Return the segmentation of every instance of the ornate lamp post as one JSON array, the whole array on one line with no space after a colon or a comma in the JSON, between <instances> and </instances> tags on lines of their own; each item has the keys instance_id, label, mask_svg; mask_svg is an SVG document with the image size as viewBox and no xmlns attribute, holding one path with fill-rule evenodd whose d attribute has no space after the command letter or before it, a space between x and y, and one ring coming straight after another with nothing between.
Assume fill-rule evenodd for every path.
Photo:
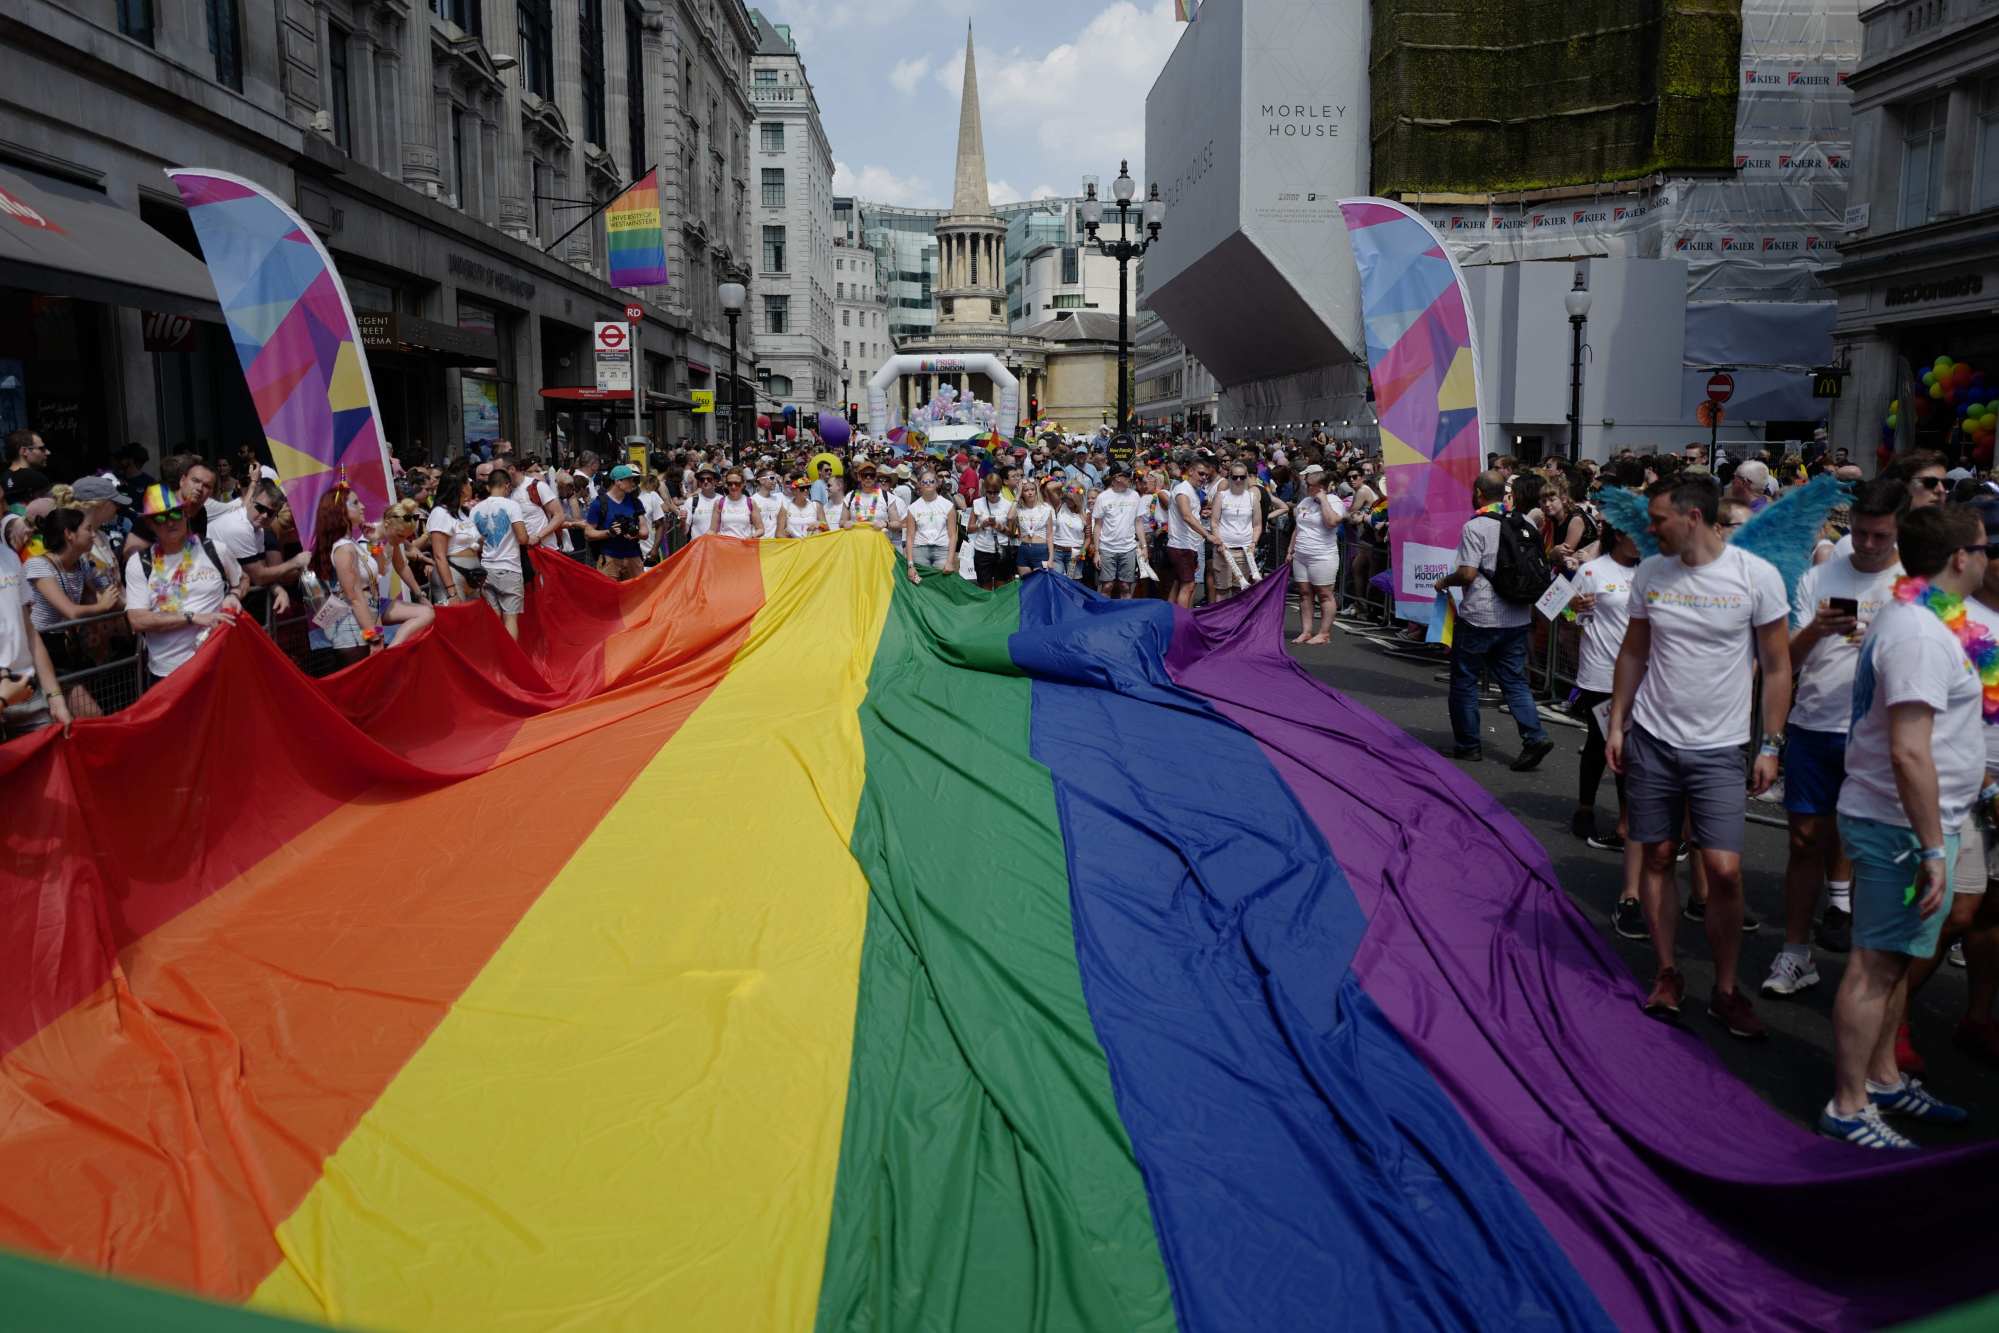
<instances>
[{"instance_id":1,"label":"ornate lamp post","mask_svg":"<svg viewBox=\"0 0 1999 1333\"><path fill-rule=\"evenodd\" d=\"M1565 296L1565 305L1572 328L1572 374L1569 425L1569 460L1574 462L1579 460L1582 393L1584 331L1593 298L1586 286L1582 272L1577 271L1573 287Z\"/></svg>"},{"instance_id":2,"label":"ornate lamp post","mask_svg":"<svg viewBox=\"0 0 1999 1333\"><path fill-rule=\"evenodd\" d=\"M1117 260L1119 268L1118 389L1117 432L1129 430L1130 420L1129 388L1128 267L1132 260L1142 255L1158 237L1163 223L1164 207L1156 182L1151 185L1141 210L1131 207L1136 185L1129 173L1127 161L1121 161L1120 175L1113 182L1119 232L1116 241L1106 241L1097 234L1103 221L1103 204L1098 200L1095 179L1085 179L1085 197L1081 207L1087 238L1101 253ZM1135 214L1141 219L1145 238L1135 240L1130 229Z\"/></svg>"},{"instance_id":3,"label":"ornate lamp post","mask_svg":"<svg viewBox=\"0 0 1999 1333\"><path fill-rule=\"evenodd\" d=\"M731 281L720 284L718 291L720 303L729 327L730 355L729 366L728 419L726 434L729 461L733 463L736 458L736 436L738 420L737 388L738 384L737 361L737 326L747 295L745 286L738 282Z\"/></svg>"}]
</instances>

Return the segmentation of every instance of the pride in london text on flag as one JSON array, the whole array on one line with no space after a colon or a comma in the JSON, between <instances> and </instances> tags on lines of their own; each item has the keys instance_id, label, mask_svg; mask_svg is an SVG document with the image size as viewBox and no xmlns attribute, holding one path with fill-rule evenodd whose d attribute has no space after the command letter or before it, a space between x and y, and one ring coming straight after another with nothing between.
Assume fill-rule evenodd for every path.
<instances>
[{"instance_id":1,"label":"pride in london text on flag","mask_svg":"<svg viewBox=\"0 0 1999 1333\"><path fill-rule=\"evenodd\" d=\"M656 167L648 171L607 207L606 217L611 285L623 288L663 285L670 281L663 244L661 199Z\"/></svg>"}]
</instances>

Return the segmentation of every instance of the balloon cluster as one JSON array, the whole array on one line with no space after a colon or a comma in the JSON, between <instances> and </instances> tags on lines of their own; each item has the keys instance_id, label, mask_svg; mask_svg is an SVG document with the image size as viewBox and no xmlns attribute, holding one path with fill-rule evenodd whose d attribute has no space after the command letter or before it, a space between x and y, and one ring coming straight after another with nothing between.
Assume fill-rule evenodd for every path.
<instances>
[{"instance_id":1,"label":"balloon cluster","mask_svg":"<svg viewBox=\"0 0 1999 1333\"><path fill-rule=\"evenodd\" d=\"M1921 372L1921 388L1910 404L1916 422L1927 421L1941 409L1973 445L1973 458L1981 464L1989 464L1993 456L1995 436L1999 436L1999 389L1987 388L1985 373L1975 370L1970 364L1942 355ZM1900 426L1900 401L1892 405L1885 421L1884 437L1892 435Z\"/></svg>"}]
</instances>

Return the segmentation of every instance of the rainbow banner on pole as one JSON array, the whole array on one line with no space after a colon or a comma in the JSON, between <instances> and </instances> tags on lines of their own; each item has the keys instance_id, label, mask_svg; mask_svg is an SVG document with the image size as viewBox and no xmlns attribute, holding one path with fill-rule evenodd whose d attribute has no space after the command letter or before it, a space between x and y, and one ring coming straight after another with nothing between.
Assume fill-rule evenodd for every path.
<instances>
[{"instance_id":1,"label":"rainbow banner on pole","mask_svg":"<svg viewBox=\"0 0 1999 1333\"><path fill-rule=\"evenodd\" d=\"M1462 526L1471 516L1472 483L1483 465L1479 411L1481 376L1466 287L1441 238L1423 218L1396 202L1361 197L1340 202L1359 273L1366 347L1383 450L1396 615L1426 625L1432 617L1436 580L1453 569Z\"/></svg>"},{"instance_id":2,"label":"rainbow banner on pole","mask_svg":"<svg viewBox=\"0 0 1999 1333\"><path fill-rule=\"evenodd\" d=\"M289 501L301 541L310 549L319 499L336 484L345 483L360 497L370 519L378 518L395 495L389 457L365 355L349 300L333 263L311 228L280 200L252 181L210 168L168 170L188 210L263 428L271 459Z\"/></svg>"},{"instance_id":3,"label":"rainbow banner on pole","mask_svg":"<svg viewBox=\"0 0 1999 1333\"><path fill-rule=\"evenodd\" d=\"M1285 579L1191 615L1158 601L1111 601L1049 573L988 593L951 574L911 584L889 543L867 528L788 542L701 538L640 580L618 585L566 559L540 561L517 644L482 604L441 607L434 631L329 679L308 679L250 624L224 631L129 711L0 745L0 1247L312 1322L381 1330L542 1329L920 1331L1415 1329L1861 1329L1936 1310L1989 1289L1999 1150L1875 1154L1823 1139L1766 1105L1695 1038L1645 1017L1628 968L1561 889L1539 844L1494 798L1420 743L1306 674L1283 650ZM0 1264L0 1312L58 1304L36 1328L88 1327L47 1273ZM170 1297L112 1287L132 1328L189 1327ZM1925 1225L1853 1232L1854 1218L1919 1216Z\"/></svg>"},{"instance_id":4,"label":"rainbow banner on pole","mask_svg":"<svg viewBox=\"0 0 1999 1333\"><path fill-rule=\"evenodd\" d=\"M655 168L647 172L608 206L605 212L609 253L610 282L614 287L629 288L664 285L670 281L663 242L661 193Z\"/></svg>"}]
</instances>

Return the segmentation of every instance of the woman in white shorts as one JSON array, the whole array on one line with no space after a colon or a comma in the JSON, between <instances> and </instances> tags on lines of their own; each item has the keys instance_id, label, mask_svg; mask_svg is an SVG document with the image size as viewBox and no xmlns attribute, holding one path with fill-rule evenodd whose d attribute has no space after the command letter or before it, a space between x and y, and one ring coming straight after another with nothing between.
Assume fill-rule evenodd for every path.
<instances>
[{"instance_id":1,"label":"woman in white shorts","mask_svg":"<svg viewBox=\"0 0 1999 1333\"><path fill-rule=\"evenodd\" d=\"M1307 493L1298 502L1294 513L1295 533L1291 559L1292 579L1300 606L1301 630L1292 643L1328 644L1336 615L1339 566L1337 533L1348 512L1342 502L1327 490L1327 475L1323 467L1314 463L1302 473ZM1315 603L1320 616L1317 632L1313 631Z\"/></svg>"}]
</instances>

